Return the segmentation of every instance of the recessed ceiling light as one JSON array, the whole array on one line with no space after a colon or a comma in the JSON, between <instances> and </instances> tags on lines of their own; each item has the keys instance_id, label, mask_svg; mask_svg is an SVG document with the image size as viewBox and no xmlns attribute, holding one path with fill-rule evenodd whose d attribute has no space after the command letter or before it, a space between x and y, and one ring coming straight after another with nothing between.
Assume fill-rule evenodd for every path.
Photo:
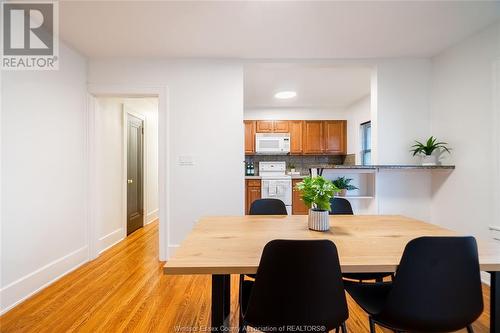
<instances>
[{"instance_id":1,"label":"recessed ceiling light","mask_svg":"<svg viewBox=\"0 0 500 333\"><path fill-rule=\"evenodd\" d=\"M279 92L278 92L273 96L277 99L288 99L293 98L297 96L297 93L294 91L281 91Z\"/></svg>"}]
</instances>

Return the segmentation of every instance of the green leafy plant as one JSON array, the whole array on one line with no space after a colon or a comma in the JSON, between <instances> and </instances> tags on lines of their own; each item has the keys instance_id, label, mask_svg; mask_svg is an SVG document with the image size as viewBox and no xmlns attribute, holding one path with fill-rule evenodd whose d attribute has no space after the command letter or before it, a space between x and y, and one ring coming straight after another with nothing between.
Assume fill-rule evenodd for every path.
<instances>
[{"instance_id":1,"label":"green leafy plant","mask_svg":"<svg viewBox=\"0 0 500 333\"><path fill-rule=\"evenodd\" d=\"M413 148L409 151L413 152L413 156L416 156L418 154L423 154L429 156L436 150L440 150L441 149L449 153L451 149L446 146L449 143L443 142L438 142L437 139L432 136L426 141L425 145L423 142L415 141L416 143L411 147Z\"/></svg>"},{"instance_id":2,"label":"green leafy plant","mask_svg":"<svg viewBox=\"0 0 500 333\"><path fill-rule=\"evenodd\" d=\"M324 177L319 176L317 177L307 177L301 182L296 185L297 190L301 192L301 198L308 208L315 210L329 211L331 209L330 204L330 200L339 190L331 181L324 178Z\"/></svg>"},{"instance_id":3,"label":"green leafy plant","mask_svg":"<svg viewBox=\"0 0 500 333\"><path fill-rule=\"evenodd\" d=\"M354 190L358 189L357 187L350 184L350 182L354 179L343 177L337 177L333 182L333 183L337 188L343 190L341 189L350 190Z\"/></svg>"}]
</instances>

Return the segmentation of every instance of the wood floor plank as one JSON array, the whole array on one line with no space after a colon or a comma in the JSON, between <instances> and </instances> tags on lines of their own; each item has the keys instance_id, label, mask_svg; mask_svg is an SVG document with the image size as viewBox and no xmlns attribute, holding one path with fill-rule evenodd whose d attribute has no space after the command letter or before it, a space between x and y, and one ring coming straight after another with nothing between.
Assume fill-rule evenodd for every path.
<instances>
[{"instance_id":1,"label":"wood floor plank","mask_svg":"<svg viewBox=\"0 0 500 333\"><path fill-rule=\"evenodd\" d=\"M158 261L158 223L154 222L139 230L105 252L97 259L84 265L43 290L7 313L0 318L0 333L19 332L149 332L158 333L182 332L183 328L199 328L190 332L203 331L204 327L208 327L210 319L211 278L207 275L167 276L163 274L163 263ZM367 317L348 296L350 318L347 324L349 332L360 333L369 332ZM474 326L476 333L485 333L489 331L489 289L486 285L483 289L485 301L485 310ZM234 274L231 278L232 289L231 310L231 326L238 327L238 276ZM377 332L390 332L379 328Z\"/></svg>"}]
</instances>

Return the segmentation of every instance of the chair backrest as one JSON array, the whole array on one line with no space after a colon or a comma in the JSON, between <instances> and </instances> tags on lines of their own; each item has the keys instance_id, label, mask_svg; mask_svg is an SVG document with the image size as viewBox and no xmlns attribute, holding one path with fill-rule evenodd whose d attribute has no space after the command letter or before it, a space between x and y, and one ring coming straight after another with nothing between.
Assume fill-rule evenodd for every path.
<instances>
[{"instance_id":1,"label":"chair backrest","mask_svg":"<svg viewBox=\"0 0 500 333\"><path fill-rule=\"evenodd\" d=\"M483 304L479 264L476 240L472 237L422 237L413 240L408 243L404 251L391 292L383 309L378 316L381 320L395 324L400 329L411 331L442 332L455 331L463 328L477 319L483 310Z\"/></svg>"},{"instance_id":2,"label":"chair backrest","mask_svg":"<svg viewBox=\"0 0 500 333\"><path fill-rule=\"evenodd\" d=\"M284 202L278 199L272 199L266 198L268 199L259 199L254 201L250 206L249 215L287 215L287 211Z\"/></svg>"},{"instance_id":3,"label":"chair backrest","mask_svg":"<svg viewBox=\"0 0 500 333\"><path fill-rule=\"evenodd\" d=\"M353 212L352 207L350 203L347 199L336 197L335 197L330 200L331 205L331 209L329 213L331 215L353 215Z\"/></svg>"},{"instance_id":4,"label":"chair backrest","mask_svg":"<svg viewBox=\"0 0 500 333\"><path fill-rule=\"evenodd\" d=\"M330 240L273 240L268 243L263 250L254 285L253 285L244 319L247 324L264 332L290 332L299 326L324 326L324 332L336 328L348 318L348 311L336 246Z\"/></svg>"}]
</instances>

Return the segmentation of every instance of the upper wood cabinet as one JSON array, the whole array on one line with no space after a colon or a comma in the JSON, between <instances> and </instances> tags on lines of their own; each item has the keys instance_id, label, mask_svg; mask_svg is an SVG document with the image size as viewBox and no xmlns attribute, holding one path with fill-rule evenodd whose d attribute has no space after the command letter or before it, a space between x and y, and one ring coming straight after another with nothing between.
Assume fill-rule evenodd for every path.
<instances>
[{"instance_id":1,"label":"upper wood cabinet","mask_svg":"<svg viewBox=\"0 0 500 333\"><path fill-rule=\"evenodd\" d=\"M289 122L285 120L262 120L256 122L256 132L259 133L288 133L289 131Z\"/></svg>"},{"instance_id":2,"label":"upper wood cabinet","mask_svg":"<svg viewBox=\"0 0 500 333\"><path fill-rule=\"evenodd\" d=\"M326 154L346 154L346 134L347 122L344 120L336 120L332 121L325 121L323 125L324 137L324 149Z\"/></svg>"},{"instance_id":3,"label":"upper wood cabinet","mask_svg":"<svg viewBox=\"0 0 500 333\"><path fill-rule=\"evenodd\" d=\"M256 132L259 133L273 132L274 126L274 121L270 120L265 120L263 121L257 121L256 124Z\"/></svg>"},{"instance_id":4,"label":"upper wood cabinet","mask_svg":"<svg viewBox=\"0 0 500 333\"><path fill-rule=\"evenodd\" d=\"M255 136L256 122L254 121L245 120L244 122L245 138L245 154L254 154L255 152Z\"/></svg>"},{"instance_id":5,"label":"upper wood cabinet","mask_svg":"<svg viewBox=\"0 0 500 333\"><path fill-rule=\"evenodd\" d=\"M253 120L255 121L245 120L245 155L255 154L255 133L290 133L290 155L343 155L347 154L347 120Z\"/></svg>"},{"instance_id":6,"label":"upper wood cabinet","mask_svg":"<svg viewBox=\"0 0 500 333\"><path fill-rule=\"evenodd\" d=\"M296 121L289 121L290 144L290 153L292 154L299 155L303 153L303 124L304 122L300 120Z\"/></svg>"},{"instance_id":7,"label":"upper wood cabinet","mask_svg":"<svg viewBox=\"0 0 500 333\"><path fill-rule=\"evenodd\" d=\"M273 132L276 133L288 133L289 131L289 121L277 120L273 122Z\"/></svg>"},{"instance_id":8,"label":"upper wood cabinet","mask_svg":"<svg viewBox=\"0 0 500 333\"><path fill-rule=\"evenodd\" d=\"M303 134L303 154L324 154L324 148L323 127L324 121L304 121Z\"/></svg>"}]
</instances>

